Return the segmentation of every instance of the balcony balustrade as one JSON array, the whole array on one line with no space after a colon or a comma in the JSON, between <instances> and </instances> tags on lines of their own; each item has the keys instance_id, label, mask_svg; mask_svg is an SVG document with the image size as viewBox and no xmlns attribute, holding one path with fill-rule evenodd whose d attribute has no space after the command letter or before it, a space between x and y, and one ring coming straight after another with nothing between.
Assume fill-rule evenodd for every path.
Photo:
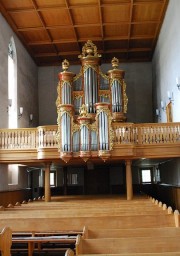
<instances>
[{"instance_id":1,"label":"balcony balustrade","mask_svg":"<svg viewBox=\"0 0 180 256\"><path fill-rule=\"evenodd\" d=\"M150 157L148 158L157 157L180 157L180 123L145 123L141 124L127 123L112 123L113 135L113 147L111 151L111 159L124 158L129 158ZM52 126L40 126L36 128L4 129L0 129L0 162L13 161L35 161L41 159L45 160L48 159L59 159L57 135L57 124ZM93 147L90 151L93 151L92 158L98 156L94 151L95 145L89 142L89 145ZM80 157L77 151L73 153L73 158Z\"/></svg>"}]
</instances>

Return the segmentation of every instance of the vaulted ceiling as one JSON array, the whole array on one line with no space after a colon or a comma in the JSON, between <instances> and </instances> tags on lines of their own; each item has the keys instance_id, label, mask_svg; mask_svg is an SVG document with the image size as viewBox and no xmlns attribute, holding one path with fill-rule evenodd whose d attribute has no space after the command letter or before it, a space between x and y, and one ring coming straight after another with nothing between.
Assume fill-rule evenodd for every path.
<instances>
[{"instance_id":1,"label":"vaulted ceiling","mask_svg":"<svg viewBox=\"0 0 180 256\"><path fill-rule=\"evenodd\" d=\"M78 57L85 42L89 39L97 46L98 52L102 54L102 62L109 62L115 56L122 62L151 61L153 53L168 4L168 0L0 0L0 10L2 14L18 36L32 57L38 65L60 65L61 61L65 58L69 60L71 64L79 63Z\"/></svg>"}]
</instances>

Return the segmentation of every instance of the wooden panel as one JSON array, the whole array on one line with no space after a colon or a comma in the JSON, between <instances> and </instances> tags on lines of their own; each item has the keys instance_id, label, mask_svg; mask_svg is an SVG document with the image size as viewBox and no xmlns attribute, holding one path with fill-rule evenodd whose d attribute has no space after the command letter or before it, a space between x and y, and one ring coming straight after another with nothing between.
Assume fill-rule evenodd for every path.
<instances>
[{"instance_id":1,"label":"wooden panel","mask_svg":"<svg viewBox=\"0 0 180 256\"><path fill-rule=\"evenodd\" d=\"M18 28L33 27L37 27L42 26L42 24L36 12L34 11L28 11L30 12L25 12L11 13L11 17L12 17L15 23Z\"/></svg>"},{"instance_id":2,"label":"wooden panel","mask_svg":"<svg viewBox=\"0 0 180 256\"><path fill-rule=\"evenodd\" d=\"M109 25L104 28L104 32L106 37L108 38L110 37L114 37L118 39L119 38L123 37L127 37L128 35L128 30L129 26L126 24L123 24L119 25Z\"/></svg>"},{"instance_id":3,"label":"wooden panel","mask_svg":"<svg viewBox=\"0 0 180 256\"><path fill-rule=\"evenodd\" d=\"M42 11L41 13L46 25L49 26L66 25L71 25L71 23L68 13L69 12L65 9L49 9L46 11Z\"/></svg>"},{"instance_id":4,"label":"wooden panel","mask_svg":"<svg viewBox=\"0 0 180 256\"><path fill-rule=\"evenodd\" d=\"M135 4L142 4L142 3L146 4L147 2L152 3L158 3L159 2L160 3L164 0L133 0Z\"/></svg>"},{"instance_id":5,"label":"wooden panel","mask_svg":"<svg viewBox=\"0 0 180 256\"><path fill-rule=\"evenodd\" d=\"M65 44L56 44L56 46L58 50L58 51L63 52L67 52L78 51L79 49L79 47L77 43L67 43Z\"/></svg>"},{"instance_id":6,"label":"wooden panel","mask_svg":"<svg viewBox=\"0 0 180 256\"><path fill-rule=\"evenodd\" d=\"M133 21L158 21L159 19L159 14L161 11L163 4L161 3L156 3L152 4L148 3L145 5L146 4L139 5L135 5L133 11Z\"/></svg>"},{"instance_id":7,"label":"wooden panel","mask_svg":"<svg viewBox=\"0 0 180 256\"><path fill-rule=\"evenodd\" d=\"M36 0L36 3L39 8L44 7L50 7L50 6L52 7L56 6L54 7L59 6L66 7L65 0Z\"/></svg>"},{"instance_id":8,"label":"wooden panel","mask_svg":"<svg viewBox=\"0 0 180 256\"><path fill-rule=\"evenodd\" d=\"M73 39L75 42L76 38L76 37L73 29L71 28L66 29L62 27L63 28L51 29L49 31L51 35L53 40L58 40L60 37L61 41L63 38L64 40L69 39Z\"/></svg>"},{"instance_id":9,"label":"wooden panel","mask_svg":"<svg viewBox=\"0 0 180 256\"><path fill-rule=\"evenodd\" d=\"M129 3L132 1L130 0L101 0L102 4L118 4Z\"/></svg>"},{"instance_id":10,"label":"wooden panel","mask_svg":"<svg viewBox=\"0 0 180 256\"><path fill-rule=\"evenodd\" d=\"M31 8L33 7L32 2L31 0L14 0L16 1L8 0L1 0L1 1L5 8L10 9L24 9Z\"/></svg>"},{"instance_id":11,"label":"wooden panel","mask_svg":"<svg viewBox=\"0 0 180 256\"><path fill-rule=\"evenodd\" d=\"M151 55L149 54L152 52L148 51L143 51L145 52L130 52L128 56L130 57L128 58L137 59L141 57L143 60L143 58L146 59L144 58L149 59L150 59Z\"/></svg>"},{"instance_id":12,"label":"wooden panel","mask_svg":"<svg viewBox=\"0 0 180 256\"><path fill-rule=\"evenodd\" d=\"M98 0L70 0L68 1L70 6L75 6L84 4L82 5L89 5L98 4Z\"/></svg>"},{"instance_id":13,"label":"wooden panel","mask_svg":"<svg viewBox=\"0 0 180 256\"><path fill-rule=\"evenodd\" d=\"M130 19L130 5L119 5L111 6L109 5L108 7L104 7L102 11L103 16L103 20L106 24L107 21L108 23L117 22L129 21Z\"/></svg>"},{"instance_id":14,"label":"wooden panel","mask_svg":"<svg viewBox=\"0 0 180 256\"><path fill-rule=\"evenodd\" d=\"M96 26L96 27L91 26L91 27L88 28L88 29L84 27L81 27L80 29L80 27L76 29L79 40L80 39L86 38L86 40L89 36L89 33L93 36L91 37L92 39L97 37L101 37L101 28Z\"/></svg>"},{"instance_id":15,"label":"wooden panel","mask_svg":"<svg viewBox=\"0 0 180 256\"><path fill-rule=\"evenodd\" d=\"M73 20L75 24L88 24L93 23L91 24L100 23L100 21L99 12L97 8L93 7L86 7L84 8L76 8L71 10L73 16Z\"/></svg>"},{"instance_id":16,"label":"wooden panel","mask_svg":"<svg viewBox=\"0 0 180 256\"><path fill-rule=\"evenodd\" d=\"M135 24L137 25L133 25L132 28L131 36L133 37L134 35L134 37L139 36L137 37L142 36L151 36L153 37L156 31L156 25L154 24Z\"/></svg>"},{"instance_id":17,"label":"wooden panel","mask_svg":"<svg viewBox=\"0 0 180 256\"><path fill-rule=\"evenodd\" d=\"M138 48L151 48L149 51L153 53L165 12L168 4L168 0L115 0L62 0L18 0L14 1L10 0L2 0L0 3L0 9L7 21L22 41L32 56L39 54L34 49L33 44L39 45L40 53L50 57L54 54L54 46L50 52L45 46L43 53L41 45L49 43L53 44L57 43L64 44L68 42L76 43L80 45L80 41L84 43L89 39L96 42L98 50L102 53L102 62L107 59L106 52L111 53L116 57L120 57L116 54L121 49L131 52L131 48L136 52L135 56L128 54L124 55L122 61L150 61L146 54L136 50ZM70 60L79 64L78 56L74 54L74 51L69 51ZM45 61L38 58L37 65L43 65ZM113 41L119 39L119 46ZM126 39L129 40L127 44L121 41ZM130 39L140 39L135 42L130 41ZM51 66L53 63L51 58L48 59ZM145 41L147 38L151 39L151 42ZM97 42L102 45L99 49ZM66 55L66 49L62 55ZM49 62L47 57L46 63ZM57 65L56 59L54 64ZM105 41L109 41L107 45ZM151 59L153 54L150 54ZM44 32L46 29L46 36ZM142 49L143 52L146 50Z\"/></svg>"},{"instance_id":18,"label":"wooden panel","mask_svg":"<svg viewBox=\"0 0 180 256\"><path fill-rule=\"evenodd\" d=\"M141 40L142 39L138 39L134 40L130 40L130 48L151 48L152 46L153 41L154 40L150 39L145 40L147 39Z\"/></svg>"},{"instance_id":19,"label":"wooden panel","mask_svg":"<svg viewBox=\"0 0 180 256\"><path fill-rule=\"evenodd\" d=\"M123 49L127 49L128 47L128 40L118 40L114 41L113 40L109 41L106 41L105 44L106 52L107 50L111 50L114 49L112 50Z\"/></svg>"},{"instance_id":20,"label":"wooden panel","mask_svg":"<svg viewBox=\"0 0 180 256\"><path fill-rule=\"evenodd\" d=\"M31 48L35 54L42 53L50 53L55 52L54 46L50 44L44 44L42 45L32 45Z\"/></svg>"},{"instance_id":21,"label":"wooden panel","mask_svg":"<svg viewBox=\"0 0 180 256\"><path fill-rule=\"evenodd\" d=\"M0 205L3 205L5 208L8 204L12 203L11 204L15 205L16 202L18 202L22 203L22 201L27 200L31 198L31 190L29 189L21 189L23 190L7 191L1 191L0 194Z\"/></svg>"},{"instance_id":22,"label":"wooden panel","mask_svg":"<svg viewBox=\"0 0 180 256\"><path fill-rule=\"evenodd\" d=\"M39 33L32 31L23 31L22 34L27 42L29 43L30 42L39 41L37 42L44 41L50 41L49 37L46 31L44 30L39 30Z\"/></svg>"}]
</instances>

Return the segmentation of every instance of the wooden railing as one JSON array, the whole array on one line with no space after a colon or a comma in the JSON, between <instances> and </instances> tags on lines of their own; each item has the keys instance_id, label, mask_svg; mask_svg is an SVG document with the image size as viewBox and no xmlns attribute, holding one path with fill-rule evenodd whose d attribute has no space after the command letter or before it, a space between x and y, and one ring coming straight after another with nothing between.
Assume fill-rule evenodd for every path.
<instances>
[{"instance_id":1,"label":"wooden railing","mask_svg":"<svg viewBox=\"0 0 180 256\"><path fill-rule=\"evenodd\" d=\"M11 150L16 149L25 149L46 148L57 148L57 142L56 138L57 126L55 125L53 126L40 126L36 128L32 128L12 129L0 129L0 149L7 149Z\"/></svg>"},{"instance_id":2,"label":"wooden railing","mask_svg":"<svg viewBox=\"0 0 180 256\"><path fill-rule=\"evenodd\" d=\"M144 145L171 144L180 143L180 123L148 123L144 124L122 123L113 123L114 137L114 145L118 146L122 144ZM22 149L27 149L50 148L57 148L57 142L56 137L57 129L57 125L50 126L40 126L36 128L7 129L0 129L0 150L3 149L13 150Z\"/></svg>"},{"instance_id":3,"label":"wooden railing","mask_svg":"<svg viewBox=\"0 0 180 256\"><path fill-rule=\"evenodd\" d=\"M114 143L118 145L119 144L128 144L132 143L138 145L162 144L169 143L180 143L180 123L150 123L142 124L118 123L114 123L113 126L115 136L114 137Z\"/></svg>"}]
</instances>

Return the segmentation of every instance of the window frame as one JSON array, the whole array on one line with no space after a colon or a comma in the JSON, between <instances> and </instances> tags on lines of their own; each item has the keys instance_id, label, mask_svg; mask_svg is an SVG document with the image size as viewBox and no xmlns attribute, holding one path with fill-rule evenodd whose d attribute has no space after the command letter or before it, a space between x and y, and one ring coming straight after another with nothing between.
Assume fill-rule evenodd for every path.
<instances>
[{"instance_id":1,"label":"window frame","mask_svg":"<svg viewBox=\"0 0 180 256\"><path fill-rule=\"evenodd\" d=\"M143 184L152 184L153 182L153 168L151 167L148 167L144 168L140 168L139 173L140 171L140 183ZM142 176L143 171L146 171L144 170L149 170L150 172L150 179L152 180L148 181L143 181L143 174Z\"/></svg>"}]
</instances>

